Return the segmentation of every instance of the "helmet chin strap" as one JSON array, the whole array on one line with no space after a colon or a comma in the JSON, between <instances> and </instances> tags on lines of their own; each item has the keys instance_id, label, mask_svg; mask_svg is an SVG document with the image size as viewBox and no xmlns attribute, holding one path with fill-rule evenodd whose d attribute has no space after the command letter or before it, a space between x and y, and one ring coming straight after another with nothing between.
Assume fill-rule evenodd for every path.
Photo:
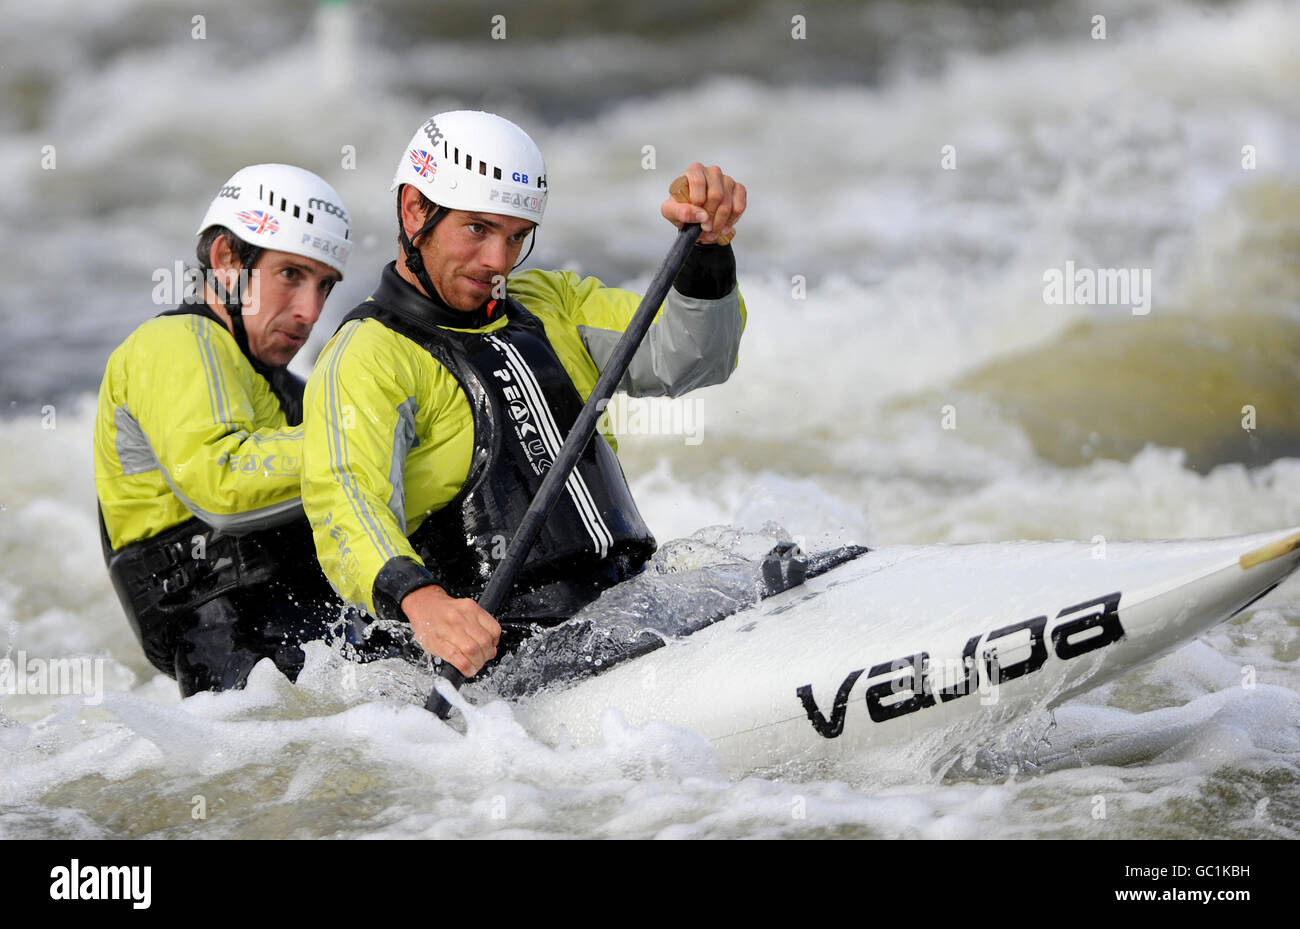
<instances>
[{"instance_id":1,"label":"helmet chin strap","mask_svg":"<svg viewBox=\"0 0 1300 929\"><path fill-rule=\"evenodd\" d=\"M528 249L520 259L515 264L511 270L512 272L524 263L531 254L536 242L538 226L534 225L530 239Z\"/></svg>"},{"instance_id":2,"label":"helmet chin strap","mask_svg":"<svg viewBox=\"0 0 1300 929\"><path fill-rule=\"evenodd\" d=\"M221 282L219 275L213 273L209 281L218 299L224 307L230 319L232 333L241 351L255 366L266 365L254 356L250 348L243 317L243 302L244 292L242 275L237 275L235 287L228 291ZM260 250L250 257L250 266L255 263Z\"/></svg>"},{"instance_id":3,"label":"helmet chin strap","mask_svg":"<svg viewBox=\"0 0 1300 929\"><path fill-rule=\"evenodd\" d=\"M401 202L399 197L397 208L399 223L399 238L405 257L405 264L431 298L441 299L426 271L421 252L414 246L414 241L432 230L450 211L441 206L436 206L431 216L413 237L408 238L402 218Z\"/></svg>"}]
</instances>

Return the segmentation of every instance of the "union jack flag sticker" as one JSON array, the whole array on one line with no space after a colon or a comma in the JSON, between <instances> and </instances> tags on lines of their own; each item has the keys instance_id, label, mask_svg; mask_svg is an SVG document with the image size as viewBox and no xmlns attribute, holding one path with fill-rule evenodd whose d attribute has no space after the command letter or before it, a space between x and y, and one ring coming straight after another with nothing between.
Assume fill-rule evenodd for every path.
<instances>
[{"instance_id":1,"label":"union jack flag sticker","mask_svg":"<svg viewBox=\"0 0 1300 929\"><path fill-rule=\"evenodd\" d=\"M279 226L278 222L270 212L258 210L239 211L235 216L252 232L256 234L275 234L278 230Z\"/></svg>"},{"instance_id":2,"label":"union jack flag sticker","mask_svg":"<svg viewBox=\"0 0 1300 929\"><path fill-rule=\"evenodd\" d=\"M430 177L436 174L436 162L431 154L424 150L410 149L409 154L412 164L421 177Z\"/></svg>"}]
</instances>

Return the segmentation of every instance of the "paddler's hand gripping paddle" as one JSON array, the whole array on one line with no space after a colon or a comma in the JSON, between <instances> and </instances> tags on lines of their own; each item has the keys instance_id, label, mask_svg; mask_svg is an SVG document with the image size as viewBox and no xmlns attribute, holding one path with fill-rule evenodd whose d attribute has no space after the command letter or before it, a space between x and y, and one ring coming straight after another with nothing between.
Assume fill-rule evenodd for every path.
<instances>
[{"instance_id":1,"label":"paddler's hand gripping paddle","mask_svg":"<svg viewBox=\"0 0 1300 929\"><path fill-rule=\"evenodd\" d=\"M478 602L483 611L494 615L504 602L543 524L556 504L564 485L594 433L600 416L621 380L691 249L702 231L698 223L688 223L681 228L669 252L653 278L627 329L616 346L525 515L502 560L495 570ZM426 708L445 720L453 707L434 687L426 702ZM465 677L449 662L441 661L438 672L458 689ZM682 175L670 186L670 195L682 202L687 202L688 181ZM719 244L729 243L731 236L719 236Z\"/></svg>"}]
</instances>

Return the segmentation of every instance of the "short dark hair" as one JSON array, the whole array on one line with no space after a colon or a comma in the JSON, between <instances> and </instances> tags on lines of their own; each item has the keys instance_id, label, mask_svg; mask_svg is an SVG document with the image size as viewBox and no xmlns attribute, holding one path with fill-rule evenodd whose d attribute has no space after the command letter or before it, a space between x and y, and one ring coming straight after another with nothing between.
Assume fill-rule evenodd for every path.
<instances>
[{"instance_id":1,"label":"short dark hair","mask_svg":"<svg viewBox=\"0 0 1300 929\"><path fill-rule=\"evenodd\" d=\"M420 197L420 202L419 206L421 213L427 220L434 210L438 209L438 205L433 202L421 192L416 190Z\"/></svg>"},{"instance_id":2,"label":"short dark hair","mask_svg":"<svg viewBox=\"0 0 1300 929\"><path fill-rule=\"evenodd\" d=\"M205 230L200 236L196 249L196 255L201 270L210 270L210 255L212 246L218 238L224 236L231 250L239 260L242 267L251 270L262 252L262 248L244 241L224 226L215 225Z\"/></svg>"},{"instance_id":3,"label":"short dark hair","mask_svg":"<svg viewBox=\"0 0 1300 929\"><path fill-rule=\"evenodd\" d=\"M420 199L418 207L423 218L427 221L438 206L420 191L413 187ZM399 226L398 240L400 245L403 230L402 217L402 189L408 185L402 185L398 190L396 202L397 215Z\"/></svg>"}]
</instances>

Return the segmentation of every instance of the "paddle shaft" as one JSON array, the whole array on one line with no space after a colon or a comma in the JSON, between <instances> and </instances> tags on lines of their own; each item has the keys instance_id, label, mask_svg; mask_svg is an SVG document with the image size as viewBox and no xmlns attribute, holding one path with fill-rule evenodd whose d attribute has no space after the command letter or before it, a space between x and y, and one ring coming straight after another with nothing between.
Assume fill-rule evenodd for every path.
<instances>
[{"instance_id":1,"label":"paddle shaft","mask_svg":"<svg viewBox=\"0 0 1300 929\"><path fill-rule=\"evenodd\" d=\"M592 391L524 516L504 556L498 565L478 601L481 608L492 615L504 603L542 526L555 506L567 481L596 430L597 422L622 378L701 231L699 224L691 223L683 226L649 286L629 325L604 366ZM425 707L445 719L451 708L435 687ZM465 677L449 662L443 661L438 671L458 689Z\"/></svg>"}]
</instances>

